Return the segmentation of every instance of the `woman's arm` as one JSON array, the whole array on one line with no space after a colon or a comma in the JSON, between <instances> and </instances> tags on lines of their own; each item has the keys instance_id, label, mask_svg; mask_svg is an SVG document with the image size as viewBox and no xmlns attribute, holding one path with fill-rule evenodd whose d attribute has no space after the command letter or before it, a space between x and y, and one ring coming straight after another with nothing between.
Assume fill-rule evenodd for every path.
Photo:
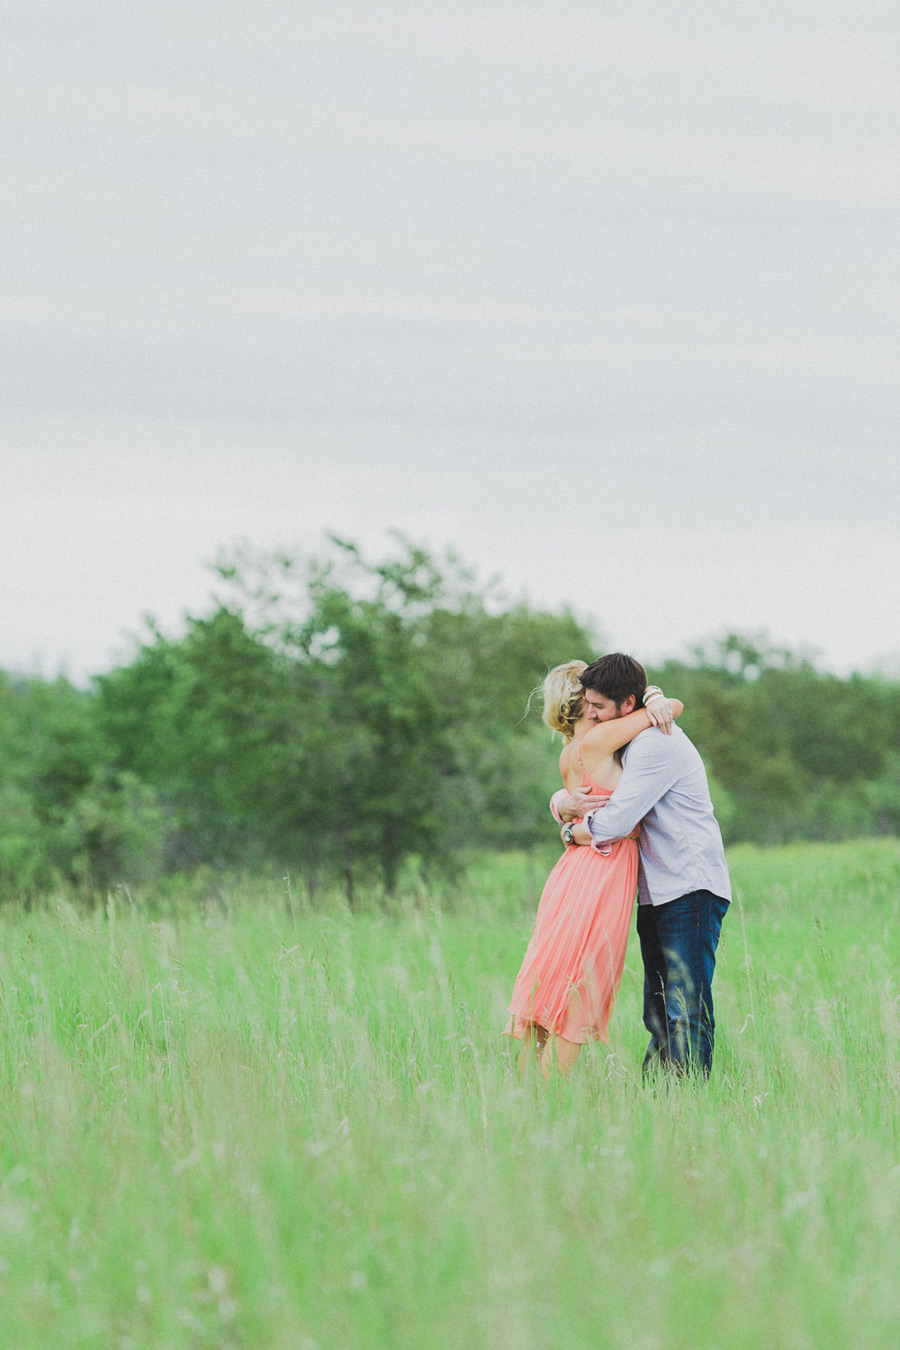
<instances>
[{"instance_id":1,"label":"woman's arm","mask_svg":"<svg viewBox=\"0 0 900 1350\"><path fill-rule=\"evenodd\" d=\"M561 837L564 844L572 844L580 846L590 845L594 842L589 829L582 821L577 820L564 827L560 832ZM566 837L566 830L571 830L571 838Z\"/></svg>"},{"instance_id":2,"label":"woman's arm","mask_svg":"<svg viewBox=\"0 0 900 1350\"><path fill-rule=\"evenodd\" d=\"M603 755L610 755L627 744L641 732L648 729L656 723L644 707L622 717L596 723L584 735L582 747ZM670 699L673 715L677 718L682 714L684 704L679 700Z\"/></svg>"},{"instance_id":3,"label":"woman's arm","mask_svg":"<svg viewBox=\"0 0 900 1350\"><path fill-rule=\"evenodd\" d=\"M679 717L683 711L684 704L678 699L667 699L660 693L654 701L654 706L649 713L646 709L639 709L625 717L595 724L584 736L582 744L589 752L595 751L601 759L607 757L652 725L660 725L665 720L662 714L669 708L675 717ZM606 803L590 795L587 789L570 792L565 788L560 788L550 798L550 811L557 823L561 824L581 819L587 810ZM666 707L661 709L659 698Z\"/></svg>"}]
</instances>

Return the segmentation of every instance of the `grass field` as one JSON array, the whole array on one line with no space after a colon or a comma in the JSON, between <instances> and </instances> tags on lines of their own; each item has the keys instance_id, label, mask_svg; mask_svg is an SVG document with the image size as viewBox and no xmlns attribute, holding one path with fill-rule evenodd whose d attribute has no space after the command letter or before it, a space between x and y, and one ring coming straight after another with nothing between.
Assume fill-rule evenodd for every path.
<instances>
[{"instance_id":1,"label":"grass field","mask_svg":"<svg viewBox=\"0 0 900 1350\"><path fill-rule=\"evenodd\" d=\"M641 1085L640 959L633 936L610 1044L589 1050L569 1083L519 1080L502 1030L509 991L528 936L544 864L516 856L480 862L456 892L413 895L408 904L349 913L334 899L316 913L279 883L235 886L192 906L121 895L93 913L59 901L27 912L9 904L0 911L0 1347L264 1347L269 1350L441 1347L494 1350L738 1350L766 1347L895 1347L900 1339L900 1284L895 1273L900 1214L900 842L866 842L731 853L737 899L725 921L716 989L719 1030L714 1076L708 1088L647 1089Z\"/></svg>"}]
</instances>

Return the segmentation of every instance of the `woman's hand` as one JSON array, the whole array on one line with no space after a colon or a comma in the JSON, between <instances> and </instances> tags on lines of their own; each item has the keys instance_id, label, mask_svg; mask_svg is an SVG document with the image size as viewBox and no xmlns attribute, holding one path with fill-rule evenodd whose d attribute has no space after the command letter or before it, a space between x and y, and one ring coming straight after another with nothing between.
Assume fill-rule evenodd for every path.
<instances>
[{"instance_id":1,"label":"woman's hand","mask_svg":"<svg viewBox=\"0 0 900 1350\"><path fill-rule=\"evenodd\" d=\"M665 734L671 734L675 717L680 714L683 707L678 700L671 700L667 698L660 692L652 696L644 706L652 724Z\"/></svg>"},{"instance_id":2,"label":"woman's hand","mask_svg":"<svg viewBox=\"0 0 900 1350\"><path fill-rule=\"evenodd\" d=\"M670 734L674 721L671 703L662 693L652 696L645 706L646 711L652 723L665 734Z\"/></svg>"}]
</instances>

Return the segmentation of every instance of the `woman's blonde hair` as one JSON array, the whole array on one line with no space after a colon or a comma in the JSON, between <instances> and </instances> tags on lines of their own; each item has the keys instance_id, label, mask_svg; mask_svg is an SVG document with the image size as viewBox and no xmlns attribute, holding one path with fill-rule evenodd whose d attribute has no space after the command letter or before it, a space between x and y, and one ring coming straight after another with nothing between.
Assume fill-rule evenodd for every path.
<instances>
[{"instance_id":1,"label":"woman's blonde hair","mask_svg":"<svg viewBox=\"0 0 900 1350\"><path fill-rule=\"evenodd\" d=\"M574 725L581 713L583 691L580 679L581 674L587 667L587 663L578 659L560 664L549 671L542 685L543 703L543 721L551 730L560 732L568 742L574 735Z\"/></svg>"}]
</instances>

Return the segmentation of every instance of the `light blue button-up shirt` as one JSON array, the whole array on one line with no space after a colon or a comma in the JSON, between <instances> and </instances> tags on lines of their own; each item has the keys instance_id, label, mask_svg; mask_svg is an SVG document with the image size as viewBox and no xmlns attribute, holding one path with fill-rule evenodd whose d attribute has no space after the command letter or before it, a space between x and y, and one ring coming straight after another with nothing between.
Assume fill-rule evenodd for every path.
<instances>
[{"instance_id":1,"label":"light blue button-up shirt","mask_svg":"<svg viewBox=\"0 0 900 1350\"><path fill-rule=\"evenodd\" d=\"M662 904L696 890L705 890L730 901L731 887L719 825L715 818L703 761L689 738L676 726L668 736L653 728L639 734L623 751L623 774L608 803L585 817L594 840L603 843L626 836L640 822L639 903Z\"/></svg>"}]
</instances>

